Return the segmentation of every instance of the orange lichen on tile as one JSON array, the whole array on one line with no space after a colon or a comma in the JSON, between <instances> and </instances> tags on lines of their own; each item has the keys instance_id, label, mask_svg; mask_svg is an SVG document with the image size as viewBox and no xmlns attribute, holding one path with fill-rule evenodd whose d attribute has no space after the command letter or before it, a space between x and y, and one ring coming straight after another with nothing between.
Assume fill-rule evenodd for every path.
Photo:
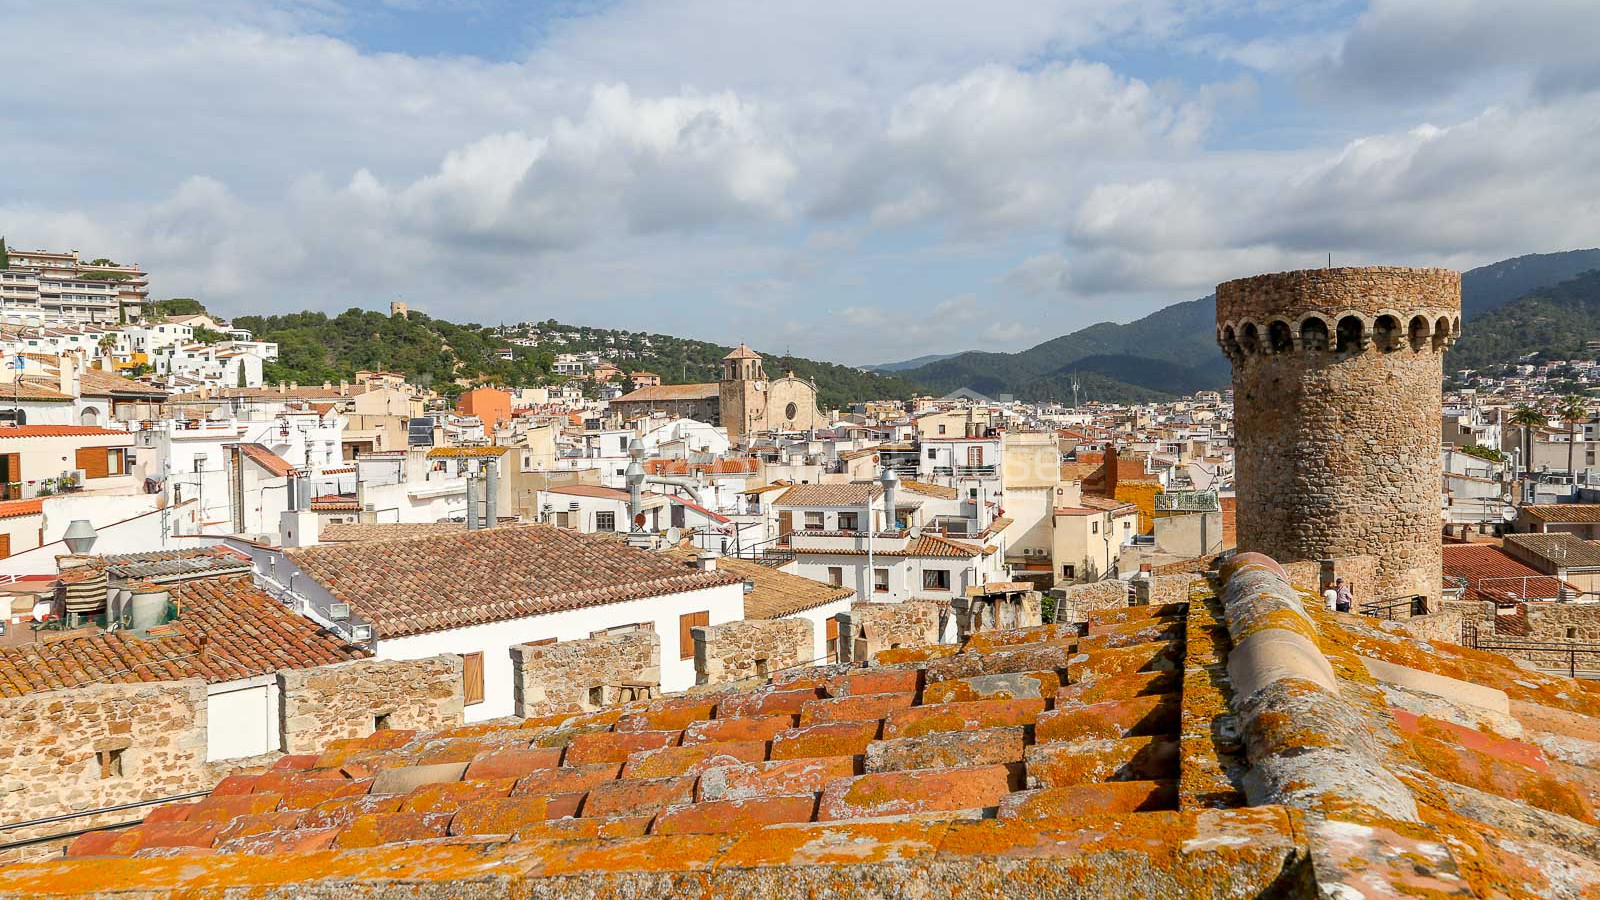
<instances>
[{"instance_id":1,"label":"orange lichen on tile","mask_svg":"<svg viewBox=\"0 0 1600 900\"><path fill-rule=\"evenodd\" d=\"M344 825L363 815L398 812L403 800L403 795L377 795L367 794L331 799L311 808L302 814L297 827L327 827Z\"/></svg>"},{"instance_id":2,"label":"orange lichen on tile","mask_svg":"<svg viewBox=\"0 0 1600 900\"><path fill-rule=\"evenodd\" d=\"M1043 744L1027 748L1024 756L1029 787L1059 787L1115 781L1138 780L1171 780L1178 776L1179 750L1178 740L1170 737L1139 737L1119 739L1099 739Z\"/></svg>"},{"instance_id":3,"label":"orange lichen on tile","mask_svg":"<svg viewBox=\"0 0 1600 900\"><path fill-rule=\"evenodd\" d=\"M663 810L656 818L650 830L654 834L721 833L747 831L778 824L808 822L814 820L818 798L816 794L807 794L704 802L671 807Z\"/></svg>"},{"instance_id":4,"label":"orange lichen on tile","mask_svg":"<svg viewBox=\"0 0 1600 900\"><path fill-rule=\"evenodd\" d=\"M66 857L100 856L111 855L116 842L121 836L121 831L104 830L102 831L92 831L77 837L68 845L65 853Z\"/></svg>"},{"instance_id":5,"label":"orange lichen on tile","mask_svg":"<svg viewBox=\"0 0 1600 900\"><path fill-rule=\"evenodd\" d=\"M744 694L737 694L719 699L716 710L716 718L753 717L780 714L798 715L806 702L820 698L821 690L814 687L790 690L759 690Z\"/></svg>"},{"instance_id":6,"label":"orange lichen on tile","mask_svg":"<svg viewBox=\"0 0 1600 900\"><path fill-rule=\"evenodd\" d=\"M1044 642L1070 644L1078 640L1078 627L1074 624L1052 624L1039 627L981 632L968 637L963 647L965 652L984 653L1020 645Z\"/></svg>"},{"instance_id":7,"label":"orange lichen on tile","mask_svg":"<svg viewBox=\"0 0 1600 900\"><path fill-rule=\"evenodd\" d=\"M693 802L697 777L692 775L650 779L627 779L601 784L592 789L583 805L582 814L585 818L631 816L659 811L663 807Z\"/></svg>"},{"instance_id":8,"label":"orange lichen on tile","mask_svg":"<svg viewBox=\"0 0 1600 900\"><path fill-rule=\"evenodd\" d=\"M390 812L357 817L341 829L334 842L335 847L349 849L375 847L383 844L409 842L446 836L448 827L454 816L454 812Z\"/></svg>"},{"instance_id":9,"label":"orange lichen on tile","mask_svg":"<svg viewBox=\"0 0 1600 900\"><path fill-rule=\"evenodd\" d=\"M341 830L336 827L313 828L297 827L287 831L267 831L256 834L236 837L217 843L216 848L219 852L267 856L329 849L333 845Z\"/></svg>"},{"instance_id":10,"label":"orange lichen on tile","mask_svg":"<svg viewBox=\"0 0 1600 900\"><path fill-rule=\"evenodd\" d=\"M463 776L466 779L485 779L523 776L537 770L553 768L560 765L564 751L560 748L524 748L482 751L473 757Z\"/></svg>"},{"instance_id":11,"label":"orange lichen on tile","mask_svg":"<svg viewBox=\"0 0 1600 900\"><path fill-rule=\"evenodd\" d=\"M1132 606L1112 609L1091 611L1086 616L1088 634L1092 635L1100 631L1116 626L1147 619L1179 617L1187 613L1187 603L1180 602L1160 605Z\"/></svg>"},{"instance_id":12,"label":"orange lichen on tile","mask_svg":"<svg viewBox=\"0 0 1600 900\"><path fill-rule=\"evenodd\" d=\"M528 824L542 822L550 818L548 797L525 795L524 796L472 801L461 806L450 822L448 833L452 835L491 834L509 835L515 833Z\"/></svg>"},{"instance_id":13,"label":"orange lichen on tile","mask_svg":"<svg viewBox=\"0 0 1600 900\"><path fill-rule=\"evenodd\" d=\"M455 810L467 803L479 800L508 797L518 780L509 778L437 783L423 785L414 789L403 797L400 812L442 812Z\"/></svg>"},{"instance_id":14,"label":"orange lichen on tile","mask_svg":"<svg viewBox=\"0 0 1600 900\"><path fill-rule=\"evenodd\" d=\"M595 840L642 836L647 833L655 818L653 814L605 818L557 818L538 823L528 823L517 832L516 837L518 841L548 840Z\"/></svg>"},{"instance_id":15,"label":"orange lichen on tile","mask_svg":"<svg viewBox=\"0 0 1600 900\"><path fill-rule=\"evenodd\" d=\"M1011 768L1003 765L871 773L828 783L822 795L817 814L818 821L867 818L928 812L971 810L997 806L1002 798L1011 792L1017 780Z\"/></svg>"},{"instance_id":16,"label":"orange lichen on tile","mask_svg":"<svg viewBox=\"0 0 1600 900\"><path fill-rule=\"evenodd\" d=\"M1029 790L1011 794L1001 800L997 818L1036 821L1061 819L1076 816L1089 816L1177 809L1178 798L1177 782L1170 781L1122 781Z\"/></svg>"},{"instance_id":17,"label":"orange lichen on tile","mask_svg":"<svg viewBox=\"0 0 1600 900\"><path fill-rule=\"evenodd\" d=\"M866 772L875 772L998 764L1018 764L1022 762L1028 739L1026 726L1013 726L963 731L933 732L922 736L875 741L868 746L864 764Z\"/></svg>"},{"instance_id":18,"label":"orange lichen on tile","mask_svg":"<svg viewBox=\"0 0 1600 900\"><path fill-rule=\"evenodd\" d=\"M678 745L682 735L682 731L636 731L632 732L605 732L575 736L565 750L564 764L568 766L579 766L610 762L624 762L632 752Z\"/></svg>"},{"instance_id":19,"label":"orange lichen on tile","mask_svg":"<svg viewBox=\"0 0 1600 900\"><path fill-rule=\"evenodd\" d=\"M1040 714L1035 725L1035 736L1039 743L1086 738L1117 738L1166 734L1176 732L1179 725L1181 694L1175 693L1141 696L1123 700L1113 700L1055 710Z\"/></svg>"},{"instance_id":20,"label":"orange lichen on tile","mask_svg":"<svg viewBox=\"0 0 1600 900\"><path fill-rule=\"evenodd\" d=\"M892 711L911 707L917 698L913 693L874 693L808 701L803 705L799 725L806 725L827 722L852 722L881 720Z\"/></svg>"},{"instance_id":21,"label":"orange lichen on tile","mask_svg":"<svg viewBox=\"0 0 1600 900\"><path fill-rule=\"evenodd\" d=\"M905 863L934 855L950 825L944 821L841 822L768 828L737 835L715 864L720 868L756 868L780 866L840 866L879 862Z\"/></svg>"},{"instance_id":22,"label":"orange lichen on tile","mask_svg":"<svg viewBox=\"0 0 1600 900\"><path fill-rule=\"evenodd\" d=\"M227 827L222 823L212 822L166 822L141 824L122 832L106 851L112 855L130 855L137 850L154 847L211 847L218 834Z\"/></svg>"},{"instance_id":23,"label":"orange lichen on tile","mask_svg":"<svg viewBox=\"0 0 1600 900\"><path fill-rule=\"evenodd\" d=\"M888 693L905 693L916 694L922 687L922 671L918 669L894 669L890 670L871 670L830 678L823 683L828 696L840 697Z\"/></svg>"},{"instance_id":24,"label":"orange lichen on tile","mask_svg":"<svg viewBox=\"0 0 1600 900\"><path fill-rule=\"evenodd\" d=\"M793 727L798 723L798 715L783 714L768 716L760 716L719 719L693 723L685 728L681 742L683 746L714 742L745 741L770 741L777 733Z\"/></svg>"},{"instance_id":25,"label":"orange lichen on tile","mask_svg":"<svg viewBox=\"0 0 1600 900\"><path fill-rule=\"evenodd\" d=\"M764 741L742 741L707 743L685 746L664 747L653 750L638 751L630 755L622 770L621 778L657 778L688 774L696 774L711 766L742 762L758 762L766 760L768 744Z\"/></svg>"},{"instance_id":26,"label":"orange lichen on tile","mask_svg":"<svg viewBox=\"0 0 1600 900\"><path fill-rule=\"evenodd\" d=\"M200 804L196 802L167 803L150 811L142 821L146 823L178 822L187 821L192 813ZM272 805L269 809L276 808L280 794L261 795L272 799Z\"/></svg>"},{"instance_id":27,"label":"orange lichen on tile","mask_svg":"<svg viewBox=\"0 0 1600 900\"><path fill-rule=\"evenodd\" d=\"M1143 627L1134 628L1132 623L1110 630L1085 637L1078 642L1077 648L1079 652L1092 653L1155 642L1167 642L1182 639L1185 618L1149 620Z\"/></svg>"},{"instance_id":28,"label":"orange lichen on tile","mask_svg":"<svg viewBox=\"0 0 1600 900\"><path fill-rule=\"evenodd\" d=\"M884 738L914 737L934 732L972 730L1009 726L1030 725L1047 709L1048 704L1046 700L1023 699L1019 700L996 700L935 704L890 712L884 723Z\"/></svg>"},{"instance_id":29,"label":"orange lichen on tile","mask_svg":"<svg viewBox=\"0 0 1600 900\"><path fill-rule=\"evenodd\" d=\"M955 646L947 645L933 644L915 647L890 648L876 652L872 658L873 665L888 666L927 662L955 655L959 651Z\"/></svg>"},{"instance_id":30,"label":"orange lichen on tile","mask_svg":"<svg viewBox=\"0 0 1600 900\"><path fill-rule=\"evenodd\" d=\"M879 737L882 723L877 721L865 722L845 722L804 725L778 733L772 740L769 758L775 760L820 757L853 756L865 753L868 744Z\"/></svg>"},{"instance_id":31,"label":"orange lichen on tile","mask_svg":"<svg viewBox=\"0 0 1600 900\"><path fill-rule=\"evenodd\" d=\"M604 763L582 766L564 766L551 769L537 770L517 780L510 796L537 795L586 791L619 777L623 763L613 763Z\"/></svg>"},{"instance_id":32,"label":"orange lichen on tile","mask_svg":"<svg viewBox=\"0 0 1600 900\"><path fill-rule=\"evenodd\" d=\"M999 675L1064 669L1077 652L1073 644L1037 643L1014 646L986 653L962 653L928 664L925 677L928 683L988 675Z\"/></svg>"},{"instance_id":33,"label":"orange lichen on tile","mask_svg":"<svg viewBox=\"0 0 1600 900\"><path fill-rule=\"evenodd\" d=\"M700 802L792 795L820 792L834 779L860 774L862 770L860 756L840 756L783 760L712 767L701 773L696 790L696 799Z\"/></svg>"},{"instance_id":34,"label":"orange lichen on tile","mask_svg":"<svg viewBox=\"0 0 1600 900\"><path fill-rule=\"evenodd\" d=\"M1426 716L1420 716L1405 710L1392 707L1389 711L1398 729L1403 733L1423 736L1458 745L1502 760L1519 764L1539 772L1548 772L1550 768L1548 760L1537 746L1521 741L1507 738Z\"/></svg>"},{"instance_id":35,"label":"orange lichen on tile","mask_svg":"<svg viewBox=\"0 0 1600 900\"><path fill-rule=\"evenodd\" d=\"M619 718L614 727L617 732L642 731L681 731L691 723L711 719L715 709L715 701L705 701L697 703L679 704L657 706Z\"/></svg>"},{"instance_id":36,"label":"orange lichen on tile","mask_svg":"<svg viewBox=\"0 0 1600 900\"><path fill-rule=\"evenodd\" d=\"M923 691L922 700L923 704L1040 698L1049 698L1061 689L1061 680L1057 670L1051 669L1032 672L974 676L930 683Z\"/></svg>"},{"instance_id":37,"label":"orange lichen on tile","mask_svg":"<svg viewBox=\"0 0 1600 900\"><path fill-rule=\"evenodd\" d=\"M681 872L709 869L730 841L729 836L708 834L674 834L612 839L600 842L552 842L543 846L530 875L546 877L582 873L596 874L634 872Z\"/></svg>"},{"instance_id":38,"label":"orange lichen on tile","mask_svg":"<svg viewBox=\"0 0 1600 900\"><path fill-rule=\"evenodd\" d=\"M1069 684L1083 682L1092 678L1111 677L1134 673L1175 670L1179 668L1182 658L1182 645L1176 642L1153 642L1120 648L1107 649L1091 654L1081 654L1073 658L1066 666Z\"/></svg>"},{"instance_id":39,"label":"orange lichen on tile","mask_svg":"<svg viewBox=\"0 0 1600 900\"><path fill-rule=\"evenodd\" d=\"M1097 676L1086 681L1063 686L1054 694L1057 707L1067 704L1090 704L1114 700L1122 700L1140 696L1163 694L1179 690L1183 680L1183 673L1177 670L1155 672L1135 673L1111 676Z\"/></svg>"},{"instance_id":40,"label":"orange lichen on tile","mask_svg":"<svg viewBox=\"0 0 1600 900\"><path fill-rule=\"evenodd\" d=\"M280 809L308 809L328 800L339 798L366 794L374 782L370 779L348 780L313 779L300 782L284 788L279 806Z\"/></svg>"},{"instance_id":41,"label":"orange lichen on tile","mask_svg":"<svg viewBox=\"0 0 1600 900\"><path fill-rule=\"evenodd\" d=\"M1412 757L1423 768L1442 779L1514 800L1592 824L1596 822L1590 801L1570 783L1550 774L1473 749L1415 733L1405 735Z\"/></svg>"}]
</instances>

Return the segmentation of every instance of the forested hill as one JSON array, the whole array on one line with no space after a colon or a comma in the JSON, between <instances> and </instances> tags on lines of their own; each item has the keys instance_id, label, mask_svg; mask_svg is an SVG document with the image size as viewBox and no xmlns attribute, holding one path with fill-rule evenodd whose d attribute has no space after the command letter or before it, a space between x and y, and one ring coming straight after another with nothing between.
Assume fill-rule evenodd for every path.
<instances>
[{"instance_id":1,"label":"forested hill","mask_svg":"<svg viewBox=\"0 0 1600 900\"><path fill-rule=\"evenodd\" d=\"M661 376L665 384L715 382L721 378L721 360L733 349L724 345L666 335L569 325L549 320L499 329L507 336L530 336L542 342L539 349L554 352L596 351L626 371L651 371ZM867 372L857 368L754 348L763 358L763 367L770 378L791 372L814 381L818 385L819 405L825 409L847 409L852 402L874 399L909 399L917 389L910 382L892 375Z\"/></svg>"},{"instance_id":2,"label":"forested hill","mask_svg":"<svg viewBox=\"0 0 1600 900\"><path fill-rule=\"evenodd\" d=\"M1593 359L1597 354L1584 348L1587 341L1600 339L1600 269L1559 284L1539 288L1464 323L1462 336L1445 358L1446 371L1483 368L1494 365L1514 363L1528 357L1533 361L1580 359Z\"/></svg>"},{"instance_id":3,"label":"forested hill","mask_svg":"<svg viewBox=\"0 0 1600 900\"><path fill-rule=\"evenodd\" d=\"M347 379L360 369L396 371L443 394L455 395L467 384L481 381L513 387L546 385L566 380L552 371L556 353L595 350L626 372L646 370L660 374L666 383L716 381L720 376L720 361L732 348L673 336L563 325L552 320L537 325L539 347L510 344L508 337L529 333L527 329L497 329L475 324L456 324L412 310L409 317L392 317L379 312L352 308L334 317L318 312L236 317L233 324L279 346L279 359L265 367L268 381L296 381L304 384ZM769 376L789 371L816 381L823 408L847 408L851 402L881 398L909 398L913 387L902 379L866 373L854 368L785 355L765 356ZM511 360L499 358L506 347L512 351Z\"/></svg>"}]
</instances>

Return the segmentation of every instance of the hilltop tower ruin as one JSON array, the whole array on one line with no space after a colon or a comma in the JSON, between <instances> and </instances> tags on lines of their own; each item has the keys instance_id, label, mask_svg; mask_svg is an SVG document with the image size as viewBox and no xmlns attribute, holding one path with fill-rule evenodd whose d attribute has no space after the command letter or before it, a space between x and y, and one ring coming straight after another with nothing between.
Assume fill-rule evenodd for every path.
<instances>
[{"instance_id":1,"label":"hilltop tower ruin","mask_svg":"<svg viewBox=\"0 0 1600 900\"><path fill-rule=\"evenodd\" d=\"M1460 274L1446 269L1363 267L1285 272L1231 281L1217 286L1217 338L1233 369L1239 550L1262 552L1284 562L1370 555L1376 558L1375 584L1355 584L1358 604L1421 595L1436 603L1441 593L1440 437L1442 355L1460 334Z\"/></svg>"}]
</instances>

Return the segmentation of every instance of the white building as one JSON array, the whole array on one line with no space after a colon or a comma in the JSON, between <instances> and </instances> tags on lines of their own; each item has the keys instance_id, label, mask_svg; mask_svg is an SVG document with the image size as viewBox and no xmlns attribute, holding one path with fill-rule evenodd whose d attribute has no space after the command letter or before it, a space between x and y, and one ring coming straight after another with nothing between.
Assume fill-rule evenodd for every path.
<instances>
[{"instance_id":1,"label":"white building","mask_svg":"<svg viewBox=\"0 0 1600 900\"><path fill-rule=\"evenodd\" d=\"M717 625L743 617L743 580L731 573L701 570L671 556L636 550L614 540L540 524L389 541L324 545L287 550L260 545L249 545L262 586L306 615L350 637L369 641L379 659L418 659L450 652L464 656L469 723L512 715L515 706L511 647L519 644L580 639L629 629L653 631L661 637L661 690L678 692L694 685L693 646L681 646L687 623Z\"/></svg>"}]
</instances>

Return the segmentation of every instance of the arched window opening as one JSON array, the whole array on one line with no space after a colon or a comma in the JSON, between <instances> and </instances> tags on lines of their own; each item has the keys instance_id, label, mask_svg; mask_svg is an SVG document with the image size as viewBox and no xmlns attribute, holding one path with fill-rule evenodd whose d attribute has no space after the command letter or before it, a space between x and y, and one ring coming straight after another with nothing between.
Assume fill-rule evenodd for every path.
<instances>
[{"instance_id":1,"label":"arched window opening","mask_svg":"<svg viewBox=\"0 0 1600 900\"><path fill-rule=\"evenodd\" d=\"M1409 338L1412 349L1419 352L1427 348L1430 340L1430 328L1426 319L1422 316L1415 316L1411 321L1409 328Z\"/></svg>"},{"instance_id":2,"label":"arched window opening","mask_svg":"<svg viewBox=\"0 0 1600 900\"><path fill-rule=\"evenodd\" d=\"M1382 315L1377 318L1374 324L1373 338L1379 350L1383 352L1391 352L1398 349L1401 345L1400 323L1396 317L1389 315Z\"/></svg>"},{"instance_id":3,"label":"arched window opening","mask_svg":"<svg viewBox=\"0 0 1600 900\"><path fill-rule=\"evenodd\" d=\"M1258 353L1261 345L1258 329L1253 323L1246 323L1241 330L1239 338L1239 343L1243 351L1247 353Z\"/></svg>"},{"instance_id":4,"label":"arched window opening","mask_svg":"<svg viewBox=\"0 0 1600 900\"><path fill-rule=\"evenodd\" d=\"M1317 318L1312 318L1303 323L1301 327L1301 338L1303 349L1315 351L1324 351L1328 350L1329 332L1328 325L1324 320Z\"/></svg>"},{"instance_id":5,"label":"arched window opening","mask_svg":"<svg viewBox=\"0 0 1600 900\"><path fill-rule=\"evenodd\" d=\"M1362 348L1364 333L1364 323L1357 317L1352 315L1341 318L1337 326L1337 340L1336 351L1342 353L1348 353L1359 352Z\"/></svg>"},{"instance_id":6,"label":"arched window opening","mask_svg":"<svg viewBox=\"0 0 1600 900\"><path fill-rule=\"evenodd\" d=\"M1441 317L1437 320L1433 336L1433 349L1441 351L1447 347L1451 335L1450 330L1450 320L1445 317Z\"/></svg>"},{"instance_id":7,"label":"arched window opening","mask_svg":"<svg viewBox=\"0 0 1600 900\"><path fill-rule=\"evenodd\" d=\"M1273 353L1285 353L1294 350L1294 342L1292 333L1288 324L1280 319L1270 323L1268 327L1268 346Z\"/></svg>"}]
</instances>

